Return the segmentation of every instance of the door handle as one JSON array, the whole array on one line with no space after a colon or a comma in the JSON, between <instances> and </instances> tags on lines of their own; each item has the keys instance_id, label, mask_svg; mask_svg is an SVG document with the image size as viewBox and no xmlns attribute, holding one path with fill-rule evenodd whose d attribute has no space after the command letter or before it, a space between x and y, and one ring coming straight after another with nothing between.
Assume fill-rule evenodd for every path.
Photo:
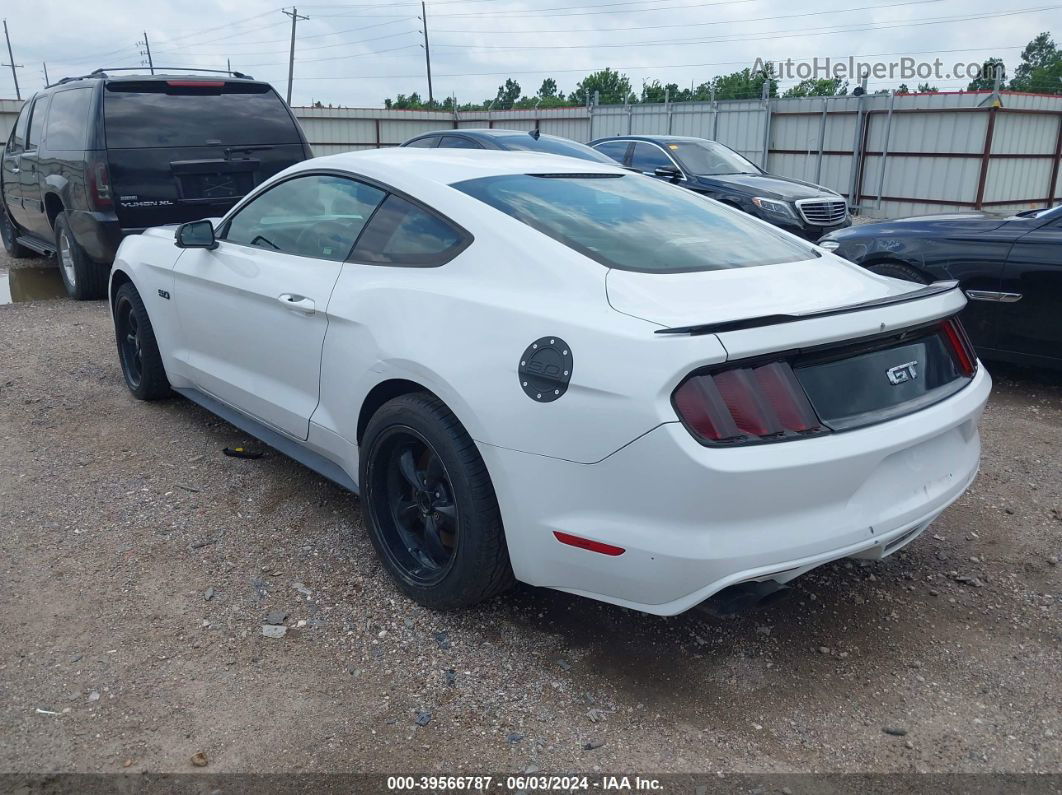
<instances>
[{"instance_id":1,"label":"door handle","mask_svg":"<svg viewBox=\"0 0 1062 795\"><path fill-rule=\"evenodd\" d=\"M288 309L305 314L315 314L315 302L310 298L296 294L286 294L279 295L277 300Z\"/></svg>"}]
</instances>

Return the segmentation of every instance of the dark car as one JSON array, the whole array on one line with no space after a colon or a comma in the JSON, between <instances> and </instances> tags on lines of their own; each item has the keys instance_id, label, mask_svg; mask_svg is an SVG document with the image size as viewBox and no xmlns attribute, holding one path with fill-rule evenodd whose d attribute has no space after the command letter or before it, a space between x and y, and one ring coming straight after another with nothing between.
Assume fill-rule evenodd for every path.
<instances>
[{"instance_id":1,"label":"dark car","mask_svg":"<svg viewBox=\"0 0 1062 795\"><path fill-rule=\"evenodd\" d=\"M846 200L839 194L825 187L767 173L740 154L720 143L702 138L671 136L617 136L594 140L590 146L621 164L644 174L673 182L749 213L797 235L813 241L830 231L851 225Z\"/></svg>"},{"instance_id":2,"label":"dark car","mask_svg":"<svg viewBox=\"0 0 1062 795\"><path fill-rule=\"evenodd\" d=\"M484 149L514 151L534 151L566 156L597 162L614 164L613 160L588 146L562 137L541 134L536 130L526 131L493 129L454 129L434 131L417 136L403 143L402 147Z\"/></svg>"},{"instance_id":3,"label":"dark car","mask_svg":"<svg viewBox=\"0 0 1062 795\"><path fill-rule=\"evenodd\" d=\"M254 186L288 166L312 156L304 134L290 109L270 85L241 75L113 75L98 71L84 77L66 78L40 92L24 104L8 140L0 172L0 230L6 250L14 257L56 253L67 292L79 300L105 296L109 269L122 237L152 226L179 223L223 214Z\"/></svg>"},{"instance_id":4,"label":"dark car","mask_svg":"<svg viewBox=\"0 0 1062 795\"><path fill-rule=\"evenodd\" d=\"M1062 205L1053 208L1028 211L1009 217L975 213L917 217L856 226L827 235L819 245L879 274L921 283L939 280L958 280L969 301L962 319L979 354L984 358L1062 369Z\"/></svg>"}]
</instances>

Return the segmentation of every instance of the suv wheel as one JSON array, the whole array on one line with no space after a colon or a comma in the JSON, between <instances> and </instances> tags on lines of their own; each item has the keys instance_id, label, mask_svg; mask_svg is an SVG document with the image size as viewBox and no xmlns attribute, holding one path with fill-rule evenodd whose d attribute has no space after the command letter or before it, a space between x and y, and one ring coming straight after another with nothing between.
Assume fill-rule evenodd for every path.
<instances>
[{"instance_id":1,"label":"suv wheel","mask_svg":"<svg viewBox=\"0 0 1062 795\"><path fill-rule=\"evenodd\" d=\"M147 311L139 294L133 284L127 282L118 289L115 299L113 314L119 358L126 383L131 393L139 400L156 400L171 396L171 388L166 375L157 343Z\"/></svg>"},{"instance_id":2,"label":"suv wheel","mask_svg":"<svg viewBox=\"0 0 1062 795\"><path fill-rule=\"evenodd\" d=\"M6 251L11 257L19 259L29 258L35 255L35 252L16 241L17 231L13 223L5 210L0 206L0 238Z\"/></svg>"},{"instance_id":3,"label":"suv wheel","mask_svg":"<svg viewBox=\"0 0 1062 795\"><path fill-rule=\"evenodd\" d=\"M487 470L472 439L449 409L437 398L423 392L400 396L383 405L370 420L363 439L359 478L362 492L363 511L373 545L389 573L407 595L429 608L444 610L469 606L508 589L513 580L499 508Z\"/></svg>"},{"instance_id":4,"label":"suv wheel","mask_svg":"<svg viewBox=\"0 0 1062 795\"><path fill-rule=\"evenodd\" d=\"M57 257L61 276L69 296L77 300L92 300L106 297L109 268L93 262L77 241L70 228L66 212L64 211L57 216L54 224Z\"/></svg>"}]
</instances>

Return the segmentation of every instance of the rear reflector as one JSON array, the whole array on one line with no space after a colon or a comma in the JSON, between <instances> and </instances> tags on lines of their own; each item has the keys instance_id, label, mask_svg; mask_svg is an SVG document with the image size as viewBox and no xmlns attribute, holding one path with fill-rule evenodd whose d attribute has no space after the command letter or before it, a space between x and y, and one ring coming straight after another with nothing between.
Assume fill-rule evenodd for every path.
<instances>
[{"instance_id":1,"label":"rear reflector","mask_svg":"<svg viewBox=\"0 0 1062 795\"><path fill-rule=\"evenodd\" d=\"M564 544L594 552L610 556L617 556L621 555L625 552L624 548L619 547L557 531L553 532L558 541Z\"/></svg>"},{"instance_id":2,"label":"rear reflector","mask_svg":"<svg viewBox=\"0 0 1062 795\"><path fill-rule=\"evenodd\" d=\"M977 360L975 351L958 317L953 317L946 320L942 325L942 329L952 349L960 372L967 377L971 377L975 374L977 367Z\"/></svg>"},{"instance_id":3,"label":"rear reflector","mask_svg":"<svg viewBox=\"0 0 1062 795\"><path fill-rule=\"evenodd\" d=\"M673 396L674 407L688 429L704 443L736 444L778 440L829 432L820 421L787 362L773 362L758 367L734 368L711 374L698 374L689 378L678 387Z\"/></svg>"}]
</instances>

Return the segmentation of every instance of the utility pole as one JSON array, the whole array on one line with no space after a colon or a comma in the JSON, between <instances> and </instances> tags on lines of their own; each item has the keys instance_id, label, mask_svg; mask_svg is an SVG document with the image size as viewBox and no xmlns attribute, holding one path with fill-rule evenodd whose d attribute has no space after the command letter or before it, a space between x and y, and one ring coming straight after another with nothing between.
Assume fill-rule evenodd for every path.
<instances>
[{"instance_id":1,"label":"utility pole","mask_svg":"<svg viewBox=\"0 0 1062 795\"><path fill-rule=\"evenodd\" d=\"M428 101L429 105L433 105L433 96L430 57L430 53L428 35L428 25L426 15L426 6L424 0L421 1L422 8L422 28L424 39L424 43L428 89Z\"/></svg>"},{"instance_id":2,"label":"utility pole","mask_svg":"<svg viewBox=\"0 0 1062 795\"><path fill-rule=\"evenodd\" d=\"M49 76L48 75L46 62L42 62L43 69L45 81L45 87L48 87L50 84Z\"/></svg>"},{"instance_id":3,"label":"utility pole","mask_svg":"<svg viewBox=\"0 0 1062 795\"><path fill-rule=\"evenodd\" d=\"M308 20L309 16L303 16L298 14L297 9L293 7L291 11L281 10L284 14L290 16L292 20L288 78L286 100L288 105L291 105L295 43L296 28L298 20Z\"/></svg>"},{"instance_id":4,"label":"utility pole","mask_svg":"<svg viewBox=\"0 0 1062 795\"><path fill-rule=\"evenodd\" d=\"M149 40L146 30L143 33L143 41L137 44L146 48L141 53L142 55L146 55L148 62L150 73L155 75Z\"/></svg>"},{"instance_id":5,"label":"utility pole","mask_svg":"<svg viewBox=\"0 0 1062 795\"><path fill-rule=\"evenodd\" d=\"M232 74L231 65L231 59L227 57L227 71L230 75Z\"/></svg>"},{"instance_id":6,"label":"utility pole","mask_svg":"<svg viewBox=\"0 0 1062 795\"><path fill-rule=\"evenodd\" d=\"M6 42L9 55L9 63L2 65L10 66L14 83L16 96L16 100L21 100L21 98L16 69L23 66L15 63L13 56L6 18L3 21Z\"/></svg>"}]
</instances>

